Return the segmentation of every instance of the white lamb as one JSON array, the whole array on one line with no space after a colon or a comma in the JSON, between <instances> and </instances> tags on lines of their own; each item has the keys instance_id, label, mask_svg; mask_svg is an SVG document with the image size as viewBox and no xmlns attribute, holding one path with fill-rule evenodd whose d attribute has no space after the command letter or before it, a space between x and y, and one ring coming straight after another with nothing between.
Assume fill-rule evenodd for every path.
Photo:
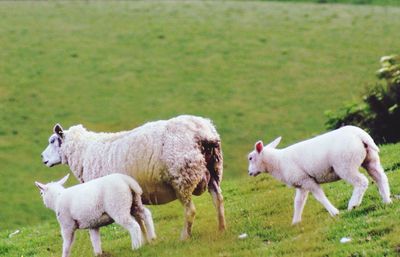
<instances>
[{"instance_id":1,"label":"white lamb","mask_svg":"<svg viewBox=\"0 0 400 257\"><path fill-rule=\"evenodd\" d=\"M277 179L288 185L296 188L296 194L294 202L294 209L293 224L300 222L303 209L309 192L325 207L332 216L336 216L339 212L329 201L325 195L319 184L336 181L342 179L353 185L354 189L353 193L348 205L349 210L359 205L368 186L368 179L362 174L358 170L360 166L364 167L372 178L377 184L379 191L384 203L391 203L390 192L387 176L381 166L378 153L379 149L369 135L360 128L352 126L346 126L305 141L300 142L283 149L275 149L281 140L281 136L264 147L262 142L258 141L255 145L255 150L250 153L248 157L249 163L249 175L256 176L263 172L269 173Z\"/></svg>"},{"instance_id":2,"label":"white lamb","mask_svg":"<svg viewBox=\"0 0 400 257\"><path fill-rule=\"evenodd\" d=\"M186 239L190 236L195 215L195 207L192 200L192 195L199 195L208 189L213 198L213 202L217 210L220 230L225 230L223 199L220 186L223 172L223 161L220 138L215 128L210 120L195 116L183 115L167 120L163 120L147 123L133 130L114 133L97 133L88 131L81 125L73 126L64 131L58 123L53 129L54 133L49 139L49 144L42 154L43 163L49 167L62 163L67 164L81 183L115 172L122 173L133 177L139 184L143 191L142 200L144 204L164 204L179 198L185 209L185 224L180 238Z\"/></svg>"},{"instance_id":3,"label":"white lamb","mask_svg":"<svg viewBox=\"0 0 400 257\"><path fill-rule=\"evenodd\" d=\"M76 229L89 229L91 241L96 255L102 254L99 228L115 222L128 230L130 234L132 243L132 248L136 249L140 247L144 241L150 241L152 233L154 235L154 227L150 211L143 207L141 200L142 190L136 181L131 177L121 174L114 174L93 180L86 183L73 186L69 188L64 188L63 184L67 181L69 174L59 181L46 184L35 182L36 185L40 190L45 206L55 211L60 225L63 239L63 251L62 256L67 257L70 253L70 249L74 239L74 234Z\"/></svg>"}]
</instances>

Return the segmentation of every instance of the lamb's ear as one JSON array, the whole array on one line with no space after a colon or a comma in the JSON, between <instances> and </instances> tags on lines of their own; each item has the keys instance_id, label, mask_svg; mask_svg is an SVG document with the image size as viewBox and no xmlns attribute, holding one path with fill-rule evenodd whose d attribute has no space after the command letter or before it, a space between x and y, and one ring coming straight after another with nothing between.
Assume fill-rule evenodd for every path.
<instances>
[{"instance_id":1,"label":"lamb's ear","mask_svg":"<svg viewBox=\"0 0 400 257\"><path fill-rule=\"evenodd\" d=\"M46 185L39 182L35 181L35 185L42 191L46 189Z\"/></svg>"},{"instance_id":2,"label":"lamb's ear","mask_svg":"<svg viewBox=\"0 0 400 257\"><path fill-rule=\"evenodd\" d=\"M62 180L57 181L58 184L62 185L67 181L69 177L69 172L66 176L61 179Z\"/></svg>"},{"instance_id":3,"label":"lamb's ear","mask_svg":"<svg viewBox=\"0 0 400 257\"><path fill-rule=\"evenodd\" d=\"M279 137L277 138L268 144L266 147L272 148L276 148L277 146L280 142L282 138L283 137Z\"/></svg>"},{"instance_id":4,"label":"lamb's ear","mask_svg":"<svg viewBox=\"0 0 400 257\"><path fill-rule=\"evenodd\" d=\"M64 134L63 129L61 125L57 123L54 127L53 130L53 132L59 136L61 138L65 137L64 136Z\"/></svg>"},{"instance_id":5,"label":"lamb's ear","mask_svg":"<svg viewBox=\"0 0 400 257\"><path fill-rule=\"evenodd\" d=\"M261 140L259 141L255 144L255 150L259 153L261 153L264 147L263 144L263 143Z\"/></svg>"}]
</instances>

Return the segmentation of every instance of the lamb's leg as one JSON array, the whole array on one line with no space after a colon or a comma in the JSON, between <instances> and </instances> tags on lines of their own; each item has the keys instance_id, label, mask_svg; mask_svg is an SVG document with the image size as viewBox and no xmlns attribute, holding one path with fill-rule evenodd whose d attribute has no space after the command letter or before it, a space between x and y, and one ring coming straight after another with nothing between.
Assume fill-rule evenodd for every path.
<instances>
[{"instance_id":1,"label":"lamb's leg","mask_svg":"<svg viewBox=\"0 0 400 257\"><path fill-rule=\"evenodd\" d=\"M295 224L300 222L301 220L303 210L308 196L309 191L299 188L297 188L294 202L294 214L292 224Z\"/></svg>"},{"instance_id":2,"label":"lamb's leg","mask_svg":"<svg viewBox=\"0 0 400 257\"><path fill-rule=\"evenodd\" d=\"M305 181L302 185L302 189L304 189L310 191L316 199L318 201L327 209L331 216L335 216L339 214L339 210L334 207L327 198L319 184L317 184L314 180L310 179Z\"/></svg>"},{"instance_id":3,"label":"lamb's leg","mask_svg":"<svg viewBox=\"0 0 400 257\"><path fill-rule=\"evenodd\" d=\"M213 202L214 205L217 211L219 225L219 229L220 231L224 231L226 227L224 210L224 206L222 193L220 187L216 185L213 186L209 188L211 189L209 190L212 196Z\"/></svg>"},{"instance_id":4,"label":"lamb's leg","mask_svg":"<svg viewBox=\"0 0 400 257\"><path fill-rule=\"evenodd\" d=\"M91 240L95 255L100 255L102 254L101 243L99 228L94 228L96 229L89 229L90 238Z\"/></svg>"},{"instance_id":5,"label":"lamb's leg","mask_svg":"<svg viewBox=\"0 0 400 257\"><path fill-rule=\"evenodd\" d=\"M143 243L150 242L152 238L150 237L148 229L148 225L146 223L148 219L146 211L149 213L151 212L145 208L142 203L140 195L135 195L131 208L131 214L132 214L139 225L141 229L142 233L142 239L144 240ZM151 215L150 213L150 217L151 219ZM154 231L154 226L153 229Z\"/></svg>"},{"instance_id":6,"label":"lamb's leg","mask_svg":"<svg viewBox=\"0 0 400 257\"><path fill-rule=\"evenodd\" d=\"M378 189L384 203L390 203L392 202L390 198L390 190L389 186L388 179L380 163L379 156L376 154L375 158L374 158L367 163L366 163L364 167L366 168L368 173L377 184Z\"/></svg>"},{"instance_id":7,"label":"lamb's leg","mask_svg":"<svg viewBox=\"0 0 400 257\"><path fill-rule=\"evenodd\" d=\"M183 202L184 207L184 211L185 219L184 227L181 234L181 240L185 240L191 237L192 226L195 218L196 210L194 205L191 199L190 199L185 202Z\"/></svg>"},{"instance_id":8,"label":"lamb's leg","mask_svg":"<svg viewBox=\"0 0 400 257\"><path fill-rule=\"evenodd\" d=\"M368 179L362 174L358 171L358 168L344 169L334 168L336 173L344 180L351 184L354 188L351 199L350 200L348 206L348 210L350 210L360 205L362 201L363 196L368 187Z\"/></svg>"},{"instance_id":9,"label":"lamb's leg","mask_svg":"<svg viewBox=\"0 0 400 257\"><path fill-rule=\"evenodd\" d=\"M74 240L74 236L75 228L67 227L62 227L61 232L63 240L63 248L62 257L68 257L70 254L71 246Z\"/></svg>"},{"instance_id":10,"label":"lamb's leg","mask_svg":"<svg viewBox=\"0 0 400 257\"><path fill-rule=\"evenodd\" d=\"M113 217L110 215L114 220L115 222L123 227L129 231L131 237L132 249L138 249L142 244L142 234L141 229L139 225L133 217L129 215L128 216L120 217Z\"/></svg>"},{"instance_id":11,"label":"lamb's leg","mask_svg":"<svg viewBox=\"0 0 400 257\"><path fill-rule=\"evenodd\" d=\"M151 211L144 207L144 219L145 225L147 229L147 237L148 237L150 241L155 240L157 236L156 235L153 221Z\"/></svg>"}]
</instances>

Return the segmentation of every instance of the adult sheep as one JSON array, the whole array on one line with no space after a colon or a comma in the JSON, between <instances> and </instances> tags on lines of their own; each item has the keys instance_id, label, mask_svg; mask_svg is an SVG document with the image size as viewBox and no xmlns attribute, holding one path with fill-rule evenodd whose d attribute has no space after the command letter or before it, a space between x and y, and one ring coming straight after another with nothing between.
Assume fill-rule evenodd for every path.
<instances>
[{"instance_id":1,"label":"adult sheep","mask_svg":"<svg viewBox=\"0 0 400 257\"><path fill-rule=\"evenodd\" d=\"M220 137L212 123L209 119L187 115L183 115L167 120L163 120L147 123L133 130L114 133L97 133L88 131L81 125L75 125L64 131L59 124L54 125L53 133L49 139L49 144L42 154L43 163L49 167L59 164L67 164L75 176L81 183L116 172L132 176L143 189L142 200L144 204L164 204L177 199L183 204L185 220L181 239L186 239L190 237L195 214L195 207L192 201L192 195L200 195L207 189L211 193L218 217L220 231L225 229L225 222L222 192L220 186L223 173L223 160Z\"/></svg>"}]
</instances>

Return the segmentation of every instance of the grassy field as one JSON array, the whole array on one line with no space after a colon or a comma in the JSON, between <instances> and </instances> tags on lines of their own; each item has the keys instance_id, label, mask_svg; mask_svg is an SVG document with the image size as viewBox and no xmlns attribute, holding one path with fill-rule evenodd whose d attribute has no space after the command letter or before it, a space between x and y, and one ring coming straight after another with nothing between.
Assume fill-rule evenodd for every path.
<instances>
[{"instance_id":1,"label":"grassy field","mask_svg":"<svg viewBox=\"0 0 400 257\"><path fill-rule=\"evenodd\" d=\"M396 0L275 0L273 1L280 2L309 2L321 4L346 4L365 5L371 5L392 6L398 6L400 5L400 1ZM267 1L269 0L265 0L263 1Z\"/></svg>"},{"instance_id":2,"label":"grassy field","mask_svg":"<svg viewBox=\"0 0 400 257\"><path fill-rule=\"evenodd\" d=\"M223 184L225 198L228 229L223 235L217 232L216 216L209 195L203 195L194 199L197 209L197 213L192 240L183 243L178 240L183 220L181 206L176 202L168 205L151 207L158 235L158 239L151 245L147 245L135 252L130 251L129 233L114 224L102 229L102 240L105 256L266 256L398 256L400 252L400 240L398 236L400 230L398 214L400 210L399 200L395 199L393 205L382 205L376 186L371 183L359 208L349 212L346 208L353 188L344 182L340 182L324 185L325 192L333 204L340 209L341 213L337 218L331 218L326 210L313 197L309 198L304 210L302 224L291 226L294 190L283 185L267 175L261 175L256 178L245 177L235 180L226 180ZM59 256L62 242L57 223L53 219L40 225L22 228L20 233L11 238L7 237L13 230L0 231L0 256ZM393 195L400 195L400 164L399 160L400 144L382 147L382 159L390 182ZM92 250L87 231L78 231L72 256L92 256ZM342 237L349 237L353 240L345 245L339 242ZM248 238L242 240L237 237L243 233L248 233Z\"/></svg>"},{"instance_id":3,"label":"grassy field","mask_svg":"<svg viewBox=\"0 0 400 257\"><path fill-rule=\"evenodd\" d=\"M183 113L202 115L213 119L222 137L225 160L225 178L223 188L225 192L229 229L223 236L215 234L215 215L208 196L202 196L196 201L199 214L195 228L194 240L183 244L177 240L182 221L182 211L178 203L153 208L160 238L154 245L139 251L137 255L152 256L161 251L166 256L182 255L193 251L195 244L199 256L211 250L222 256L258 254L289 255L298 248L306 254L328 253L338 247L337 238L353 231L353 237L368 240L340 246L343 252L369 250L381 253L386 249L394 255L393 248L399 243L395 238L397 205L386 207L379 205L375 190L366 200L360 211L343 215L336 221L330 219L322 208L311 200L306 210L304 226L290 227L292 191L267 178L252 179L245 177L247 168L246 155L257 139L267 140L283 135L283 146L324 131L324 110L338 108L343 102L359 96L366 84L376 82L374 75L380 56L398 52L400 18L400 8L392 7L262 2L0 2L0 9L0 173L0 256L58 256L61 242L53 213L45 209L33 182L54 180L68 173L68 167L45 168L39 160L54 123L59 122L65 127L79 123L95 131L115 131L132 128L150 120L165 119ZM104 235L104 248L114 256L130 255L127 233L111 226ZM350 193L350 187L337 183L328 187L331 200L343 210ZM92 251L83 232L75 247L75 257L82 250L89 257ZM368 222L369 217L377 232L368 239ZM236 236L245 231L250 235L249 240L237 241ZM21 234L7 240L7 234L21 228ZM394 154L384 165L397 166ZM394 187L397 174L393 169L390 174ZM319 245L313 239L323 238L326 245ZM282 204L274 204L269 199L282 199ZM47 243L55 237L58 245ZM399 150L397 146L387 146L387 149ZM390 226L390 231L379 229Z\"/></svg>"}]
</instances>

